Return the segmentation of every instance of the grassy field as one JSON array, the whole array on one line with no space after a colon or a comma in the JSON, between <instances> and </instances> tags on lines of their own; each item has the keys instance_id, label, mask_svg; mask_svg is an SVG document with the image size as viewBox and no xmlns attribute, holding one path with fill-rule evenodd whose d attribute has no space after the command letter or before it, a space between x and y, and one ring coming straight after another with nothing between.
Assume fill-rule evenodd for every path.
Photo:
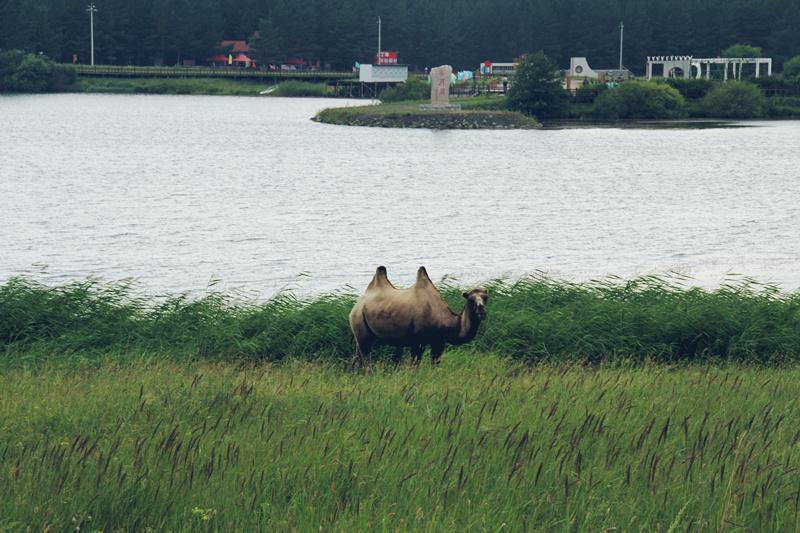
<instances>
[{"instance_id":1,"label":"grassy field","mask_svg":"<svg viewBox=\"0 0 800 533\"><path fill-rule=\"evenodd\" d=\"M495 356L454 350L436 370L427 364L353 374L326 363L259 364L175 363L156 355L127 357L121 366L115 353L97 367L73 362L65 366L0 371L0 531L608 531L646 531L797 530L799 505L800 369L709 365L607 366L596 368L558 364L521 367Z\"/></svg>"}]
</instances>

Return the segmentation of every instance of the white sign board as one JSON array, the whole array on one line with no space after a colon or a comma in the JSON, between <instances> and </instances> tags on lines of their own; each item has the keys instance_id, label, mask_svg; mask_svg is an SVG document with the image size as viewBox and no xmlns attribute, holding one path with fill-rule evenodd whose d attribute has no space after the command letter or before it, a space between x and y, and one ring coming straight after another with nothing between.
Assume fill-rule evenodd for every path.
<instances>
[{"instance_id":1,"label":"white sign board","mask_svg":"<svg viewBox=\"0 0 800 533\"><path fill-rule=\"evenodd\" d=\"M405 65L381 65L361 64L359 71L359 81L367 83L397 83L407 81L408 75L408 67Z\"/></svg>"}]
</instances>

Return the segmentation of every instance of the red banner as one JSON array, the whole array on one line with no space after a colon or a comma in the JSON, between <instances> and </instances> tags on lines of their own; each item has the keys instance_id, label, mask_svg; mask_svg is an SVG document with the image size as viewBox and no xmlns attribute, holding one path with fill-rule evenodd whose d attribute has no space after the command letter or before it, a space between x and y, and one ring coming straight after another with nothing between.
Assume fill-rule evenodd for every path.
<instances>
[{"instance_id":1,"label":"red banner","mask_svg":"<svg viewBox=\"0 0 800 533\"><path fill-rule=\"evenodd\" d=\"M382 65L389 65L398 63L398 51L380 51L377 56L377 64Z\"/></svg>"}]
</instances>

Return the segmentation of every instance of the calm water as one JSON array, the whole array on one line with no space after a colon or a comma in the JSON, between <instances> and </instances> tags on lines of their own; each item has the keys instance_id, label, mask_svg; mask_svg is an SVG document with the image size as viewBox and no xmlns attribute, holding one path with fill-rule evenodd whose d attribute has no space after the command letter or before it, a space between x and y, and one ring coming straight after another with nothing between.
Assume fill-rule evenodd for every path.
<instances>
[{"instance_id":1,"label":"calm water","mask_svg":"<svg viewBox=\"0 0 800 533\"><path fill-rule=\"evenodd\" d=\"M366 285L376 265L387 264L391 278L402 284L411 280L417 266L424 263L435 280L449 274L466 282L543 270L557 277L580 280L609 275L628 276L675 271L692 276L698 284L715 287L735 273L797 289L800 283L800 122L760 123L754 128L695 130L578 129L551 131L433 131L353 128L317 124L308 120L317 110L343 101L225 97L52 95L0 97L0 281L25 273L51 283L94 276L109 280L135 278L147 292L203 291L213 279L224 289L241 288L263 298L286 286L313 292Z\"/></svg>"}]
</instances>

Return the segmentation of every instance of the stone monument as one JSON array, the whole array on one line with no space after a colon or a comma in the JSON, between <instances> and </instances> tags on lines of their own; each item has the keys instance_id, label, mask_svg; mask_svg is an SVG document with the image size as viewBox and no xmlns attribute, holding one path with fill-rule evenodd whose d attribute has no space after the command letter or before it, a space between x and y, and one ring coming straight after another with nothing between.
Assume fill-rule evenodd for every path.
<instances>
[{"instance_id":1,"label":"stone monument","mask_svg":"<svg viewBox=\"0 0 800 533\"><path fill-rule=\"evenodd\" d=\"M452 66L444 65L431 69L430 73L431 91L431 104L424 104L419 107L424 110L444 110L461 109L460 104L449 104L449 90L452 74Z\"/></svg>"}]
</instances>

